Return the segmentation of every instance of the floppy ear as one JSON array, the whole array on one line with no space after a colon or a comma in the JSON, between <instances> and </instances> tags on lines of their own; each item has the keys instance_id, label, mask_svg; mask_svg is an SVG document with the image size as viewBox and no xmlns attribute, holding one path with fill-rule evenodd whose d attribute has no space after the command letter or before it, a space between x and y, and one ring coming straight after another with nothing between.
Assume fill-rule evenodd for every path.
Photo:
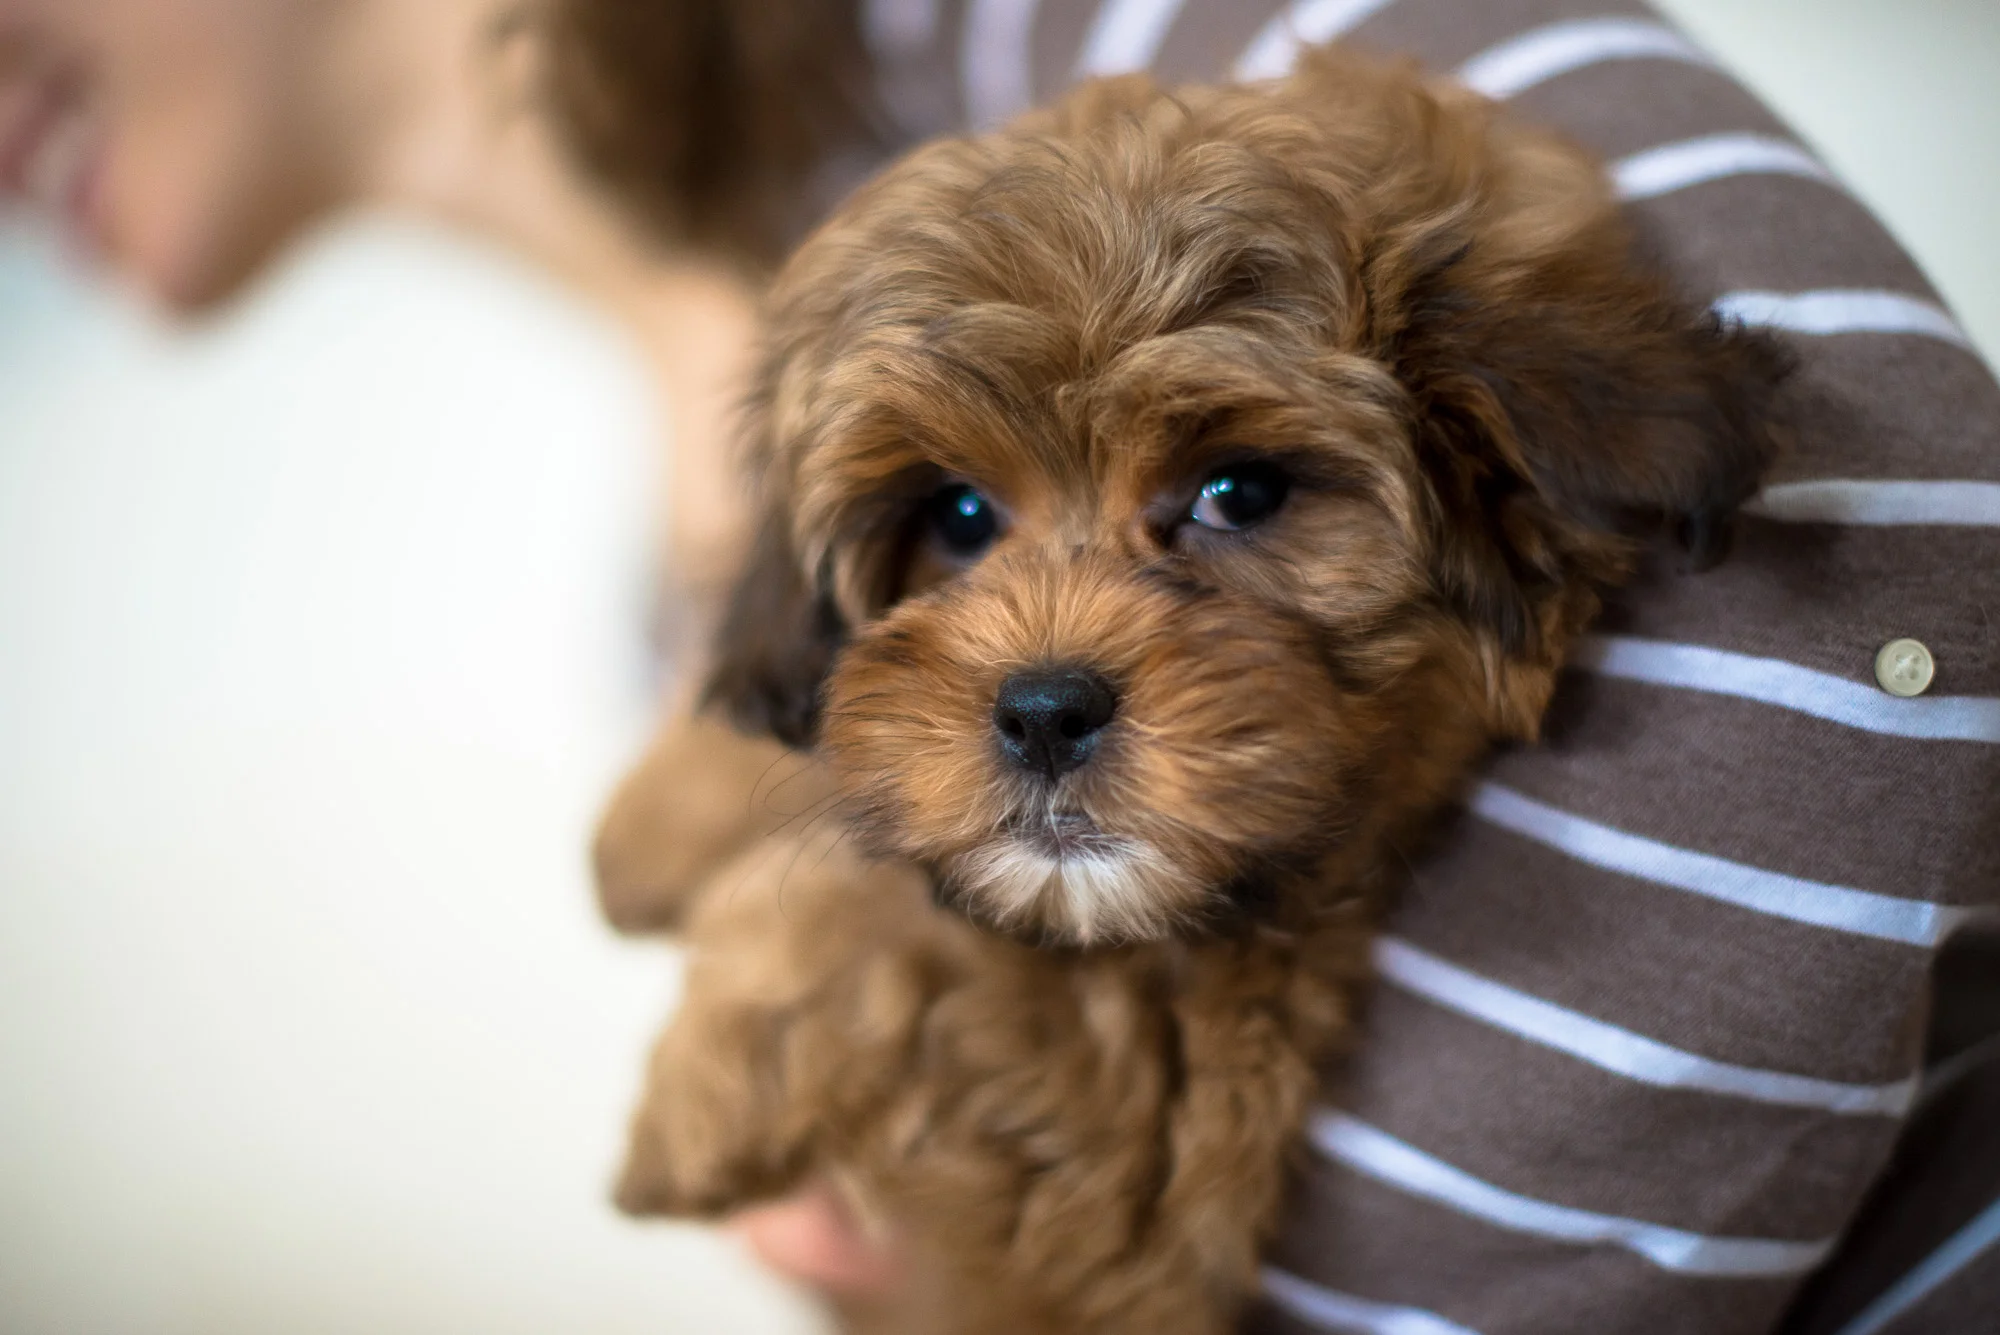
<instances>
[{"instance_id":1,"label":"floppy ear","mask_svg":"<svg viewBox=\"0 0 2000 1335\"><path fill-rule=\"evenodd\" d=\"M1442 591L1470 620L1490 631L1504 655L1552 669L1597 606L1597 590L1624 579L1646 534L1671 528L1698 569L1726 555L1734 511L1754 493L1778 446L1777 394L1791 363L1774 340L1736 328L1679 299L1635 263L1626 231L1606 207L1602 216L1545 242L1546 250L1481 246L1483 229L1464 226L1464 214L1414 236L1394 257L1385 291L1371 292L1394 368L1414 399L1418 448L1436 500Z\"/></svg>"},{"instance_id":2,"label":"floppy ear","mask_svg":"<svg viewBox=\"0 0 2000 1335\"><path fill-rule=\"evenodd\" d=\"M846 625L822 579L808 579L797 554L784 506L767 501L746 565L740 574L717 635L703 703L723 706L743 730L770 735L794 748L808 748L816 737L822 684L846 635Z\"/></svg>"}]
</instances>

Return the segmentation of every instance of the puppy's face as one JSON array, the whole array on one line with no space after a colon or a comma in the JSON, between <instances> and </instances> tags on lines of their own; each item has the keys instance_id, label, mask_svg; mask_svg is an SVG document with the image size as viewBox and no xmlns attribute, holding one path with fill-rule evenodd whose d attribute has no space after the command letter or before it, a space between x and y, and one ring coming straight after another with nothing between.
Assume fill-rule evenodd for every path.
<instances>
[{"instance_id":1,"label":"puppy's face","mask_svg":"<svg viewBox=\"0 0 2000 1335\"><path fill-rule=\"evenodd\" d=\"M758 428L767 512L764 537L723 638L716 687L745 716L797 741L817 734L871 848L927 867L944 900L997 927L1078 944L1159 937L1246 907L1296 915L1445 797L1493 736L1531 734L1568 641L1630 561L1633 516L1677 515L1704 550L1766 461L1765 400L1779 368L1768 350L1705 325L1639 273L1590 164L1552 141L1491 124L1481 104L1330 56L1279 88L1160 95L1141 83L1103 85L1008 133L926 149L863 192L798 255L775 291Z\"/></svg>"}]
</instances>

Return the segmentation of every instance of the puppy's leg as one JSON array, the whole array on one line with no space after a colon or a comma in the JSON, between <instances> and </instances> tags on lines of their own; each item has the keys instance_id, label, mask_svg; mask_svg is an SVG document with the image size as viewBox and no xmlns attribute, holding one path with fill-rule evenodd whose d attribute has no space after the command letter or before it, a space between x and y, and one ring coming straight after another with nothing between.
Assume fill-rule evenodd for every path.
<instances>
[{"instance_id":1,"label":"puppy's leg","mask_svg":"<svg viewBox=\"0 0 2000 1335\"><path fill-rule=\"evenodd\" d=\"M887 1206L924 1254L914 1259L938 1277L924 1331L976 1335L1090 1331L1097 1335L1225 1335L1257 1284L1257 1252L1275 1224L1287 1165L1316 1085L1316 1063L1345 1031L1344 991L1361 956L1358 932L1323 943L1271 942L1135 949L1072 958L984 939L923 1017L922 1065L913 1067L890 1114L877 1121L866 1160Z\"/></svg>"},{"instance_id":2,"label":"puppy's leg","mask_svg":"<svg viewBox=\"0 0 2000 1335\"><path fill-rule=\"evenodd\" d=\"M601 819L592 850L600 904L607 919L621 932L636 933L678 930L698 889L716 875L725 862L785 827L805 825L831 801L831 787L819 764L770 740L746 736L712 713L697 712L683 701L672 711L640 761L622 781Z\"/></svg>"},{"instance_id":3,"label":"puppy's leg","mask_svg":"<svg viewBox=\"0 0 2000 1335\"><path fill-rule=\"evenodd\" d=\"M1196 1306L1205 1298L1223 1319L1216 1330L1233 1330L1242 1303L1258 1289L1259 1252L1276 1231L1285 1183L1326 1063L1338 1056L1352 1036L1350 1004L1367 969L1367 935L1357 923L1272 949L1251 945L1234 952L1211 951L1197 962L1175 1009L1186 1069L1184 1088L1170 1115L1174 1170L1160 1193L1154 1242L1127 1272L1138 1305L1148 1294ZM1147 1327L1130 1322L1115 1329L1137 1332ZM1216 1287L1228 1295L1218 1304Z\"/></svg>"},{"instance_id":4,"label":"puppy's leg","mask_svg":"<svg viewBox=\"0 0 2000 1335\"><path fill-rule=\"evenodd\" d=\"M922 937L939 926L963 930L934 912L920 880L908 872L864 863L839 847L840 831L826 831L811 839L766 841L721 870L688 919L689 966L682 1007L657 1044L617 1198L632 1213L709 1217L786 1192L816 1168L840 1164L857 1128L869 1123L907 1073L912 1037L929 999L931 970Z\"/></svg>"},{"instance_id":5,"label":"puppy's leg","mask_svg":"<svg viewBox=\"0 0 2000 1335\"><path fill-rule=\"evenodd\" d=\"M1298 944L1137 948L1076 957L992 938L933 906L919 877L847 855L831 832L814 841L779 840L724 870L689 918L691 958L685 1005L658 1048L619 1199L631 1211L708 1217L791 1190L809 1175L837 1174L898 1227L913 1283L899 1303L868 1315L870 1330L946 1335L1225 1335L1256 1282L1256 1254L1276 1215L1286 1162L1314 1088L1314 1064L1344 1023L1339 979L1299 962Z\"/></svg>"}]
</instances>

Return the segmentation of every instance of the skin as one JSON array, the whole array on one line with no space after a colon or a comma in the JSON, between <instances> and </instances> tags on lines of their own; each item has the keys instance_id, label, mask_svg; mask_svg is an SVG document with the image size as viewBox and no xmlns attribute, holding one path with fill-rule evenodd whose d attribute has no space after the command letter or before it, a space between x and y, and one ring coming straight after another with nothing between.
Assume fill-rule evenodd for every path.
<instances>
[{"instance_id":1,"label":"skin","mask_svg":"<svg viewBox=\"0 0 2000 1335\"><path fill-rule=\"evenodd\" d=\"M730 1226L765 1265L795 1280L840 1299L861 1300L894 1298L903 1285L902 1265L892 1242L870 1240L830 1190L820 1188L779 1203L739 1213Z\"/></svg>"},{"instance_id":2,"label":"skin","mask_svg":"<svg viewBox=\"0 0 2000 1335\"><path fill-rule=\"evenodd\" d=\"M0 3L0 47L6 54L7 186L50 207L78 247L168 307L193 310L222 298L265 262L284 238L355 182L355 148L377 125L331 128L354 110L329 99L336 82L310 55L340 41L340 11L328 3L260 4L250 0L86 0L5 0Z\"/></svg>"},{"instance_id":3,"label":"skin","mask_svg":"<svg viewBox=\"0 0 2000 1335\"><path fill-rule=\"evenodd\" d=\"M522 26L493 0L0 0L0 204L29 208L53 220L76 256L174 318L204 317L244 293L293 240L334 211L363 203L410 210L473 231L516 250L623 318L657 373L675 446L662 477L670 507L665 563L684 594L701 604L732 569L742 521L722 443L750 338L751 297L740 280L697 256L666 254L637 235L570 172L547 127L532 111L535 51ZM868 1240L828 1191L746 1212L733 1227L770 1267L840 1298L891 1293L900 1281L892 1249Z\"/></svg>"},{"instance_id":4,"label":"skin","mask_svg":"<svg viewBox=\"0 0 2000 1335\"><path fill-rule=\"evenodd\" d=\"M563 173L541 127L521 113L531 72L504 8L493 0L437 0L418 6L387 0L0 0L0 188L49 210L85 256L161 307L185 315L209 310L240 292L298 232L339 206L362 201L409 205L499 233L571 276L601 278L618 256L610 222Z\"/></svg>"}]
</instances>

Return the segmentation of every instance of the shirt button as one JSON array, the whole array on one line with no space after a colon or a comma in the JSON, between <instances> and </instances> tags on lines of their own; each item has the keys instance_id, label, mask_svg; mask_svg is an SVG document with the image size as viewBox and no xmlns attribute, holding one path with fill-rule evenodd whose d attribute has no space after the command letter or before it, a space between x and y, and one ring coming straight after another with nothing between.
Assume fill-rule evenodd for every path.
<instances>
[{"instance_id":1,"label":"shirt button","mask_svg":"<svg viewBox=\"0 0 2000 1335\"><path fill-rule=\"evenodd\" d=\"M1928 648L1918 640L1903 637L1883 646L1876 656L1874 667L1877 681L1884 690L1898 697L1915 697L1927 690L1935 676L1935 662Z\"/></svg>"}]
</instances>

